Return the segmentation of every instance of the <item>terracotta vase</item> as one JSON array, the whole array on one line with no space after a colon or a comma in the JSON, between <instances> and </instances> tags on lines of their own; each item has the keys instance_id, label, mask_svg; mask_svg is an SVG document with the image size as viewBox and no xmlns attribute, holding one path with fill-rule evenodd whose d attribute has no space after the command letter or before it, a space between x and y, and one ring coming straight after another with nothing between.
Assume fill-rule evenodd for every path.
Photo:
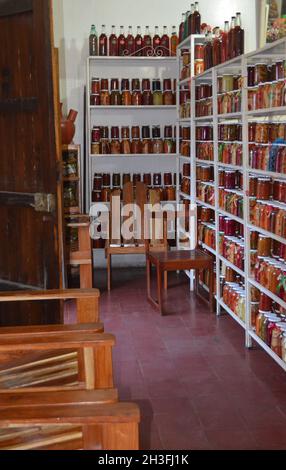
<instances>
[{"instance_id":1,"label":"terracotta vase","mask_svg":"<svg viewBox=\"0 0 286 470\"><path fill-rule=\"evenodd\" d=\"M61 114L61 126L62 144L65 145L69 145L72 143L75 133L75 123L78 113L78 112L74 110L70 110L70 111L67 117L62 116ZM61 106L61 111L62 109L62 104Z\"/></svg>"}]
</instances>

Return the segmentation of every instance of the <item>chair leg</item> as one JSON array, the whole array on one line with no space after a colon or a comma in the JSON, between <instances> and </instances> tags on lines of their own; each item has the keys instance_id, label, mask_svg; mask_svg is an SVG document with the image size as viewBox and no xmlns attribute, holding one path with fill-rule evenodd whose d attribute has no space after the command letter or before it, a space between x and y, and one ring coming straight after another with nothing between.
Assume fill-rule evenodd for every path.
<instances>
[{"instance_id":1,"label":"chair leg","mask_svg":"<svg viewBox=\"0 0 286 470\"><path fill-rule=\"evenodd\" d=\"M151 296L151 263L149 259L147 257L146 262L146 268L147 286L147 293L149 299Z\"/></svg>"},{"instance_id":2,"label":"chair leg","mask_svg":"<svg viewBox=\"0 0 286 470\"><path fill-rule=\"evenodd\" d=\"M158 304L159 310L161 315L163 315L162 300L162 275L159 263L157 266L157 286Z\"/></svg>"},{"instance_id":3,"label":"chair leg","mask_svg":"<svg viewBox=\"0 0 286 470\"><path fill-rule=\"evenodd\" d=\"M108 290L110 293L111 289L111 277L112 263L111 256L108 252L107 259L107 278Z\"/></svg>"},{"instance_id":4,"label":"chair leg","mask_svg":"<svg viewBox=\"0 0 286 470\"><path fill-rule=\"evenodd\" d=\"M164 273L164 290L167 291L168 289L168 273L166 270Z\"/></svg>"}]
</instances>

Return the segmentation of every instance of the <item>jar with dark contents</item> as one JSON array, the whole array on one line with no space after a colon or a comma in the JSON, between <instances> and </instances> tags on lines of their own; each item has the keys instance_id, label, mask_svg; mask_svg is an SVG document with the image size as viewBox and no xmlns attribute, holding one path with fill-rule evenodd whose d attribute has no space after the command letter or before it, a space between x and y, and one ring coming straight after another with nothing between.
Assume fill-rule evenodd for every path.
<instances>
[{"instance_id":1,"label":"jar with dark contents","mask_svg":"<svg viewBox=\"0 0 286 470\"><path fill-rule=\"evenodd\" d=\"M255 65L248 65L247 69L248 77L248 87L254 87L255 85Z\"/></svg>"},{"instance_id":2,"label":"jar with dark contents","mask_svg":"<svg viewBox=\"0 0 286 470\"><path fill-rule=\"evenodd\" d=\"M163 153L168 154L174 153L173 152L173 144L172 133L173 131L172 126L165 126L164 133L164 149Z\"/></svg>"},{"instance_id":3,"label":"jar with dark contents","mask_svg":"<svg viewBox=\"0 0 286 470\"><path fill-rule=\"evenodd\" d=\"M131 153L131 149L130 132L130 128L127 126L123 126L121 129L121 153L126 155L130 155Z\"/></svg>"},{"instance_id":4,"label":"jar with dark contents","mask_svg":"<svg viewBox=\"0 0 286 470\"><path fill-rule=\"evenodd\" d=\"M119 135L119 127L115 126L116 127L111 127L111 136L110 151L112 155L117 155L121 154L121 147Z\"/></svg>"},{"instance_id":5,"label":"jar with dark contents","mask_svg":"<svg viewBox=\"0 0 286 470\"><path fill-rule=\"evenodd\" d=\"M143 126L142 129L142 154L149 154L153 153L153 147L151 139L150 128L149 126Z\"/></svg>"},{"instance_id":6,"label":"jar with dark contents","mask_svg":"<svg viewBox=\"0 0 286 470\"><path fill-rule=\"evenodd\" d=\"M139 174L133 174L133 186L136 187L136 184L141 182L141 174L137 173Z\"/></svg>"},{"instance_id":7,"label":"jar with dark contents","mask_svg":"<svg viewBox=\"0 0 286 470\"><path fill-rule=\"evenodd\" d=\"M161 130L160 126L153 126L152 131L153 142L152 151L153 154L162 154L164 149L163 146L163 142L161 138Z\"/></svg>"},{"instance_id":8,"label":"jar with dark contents","mask_svg":"<svg viewBox=\"0 0 286 470\"><path fill-rule=\"evenodd\" d=\"M103 106L109 106L110 104L110 99L109 86L108 79L101 79L101 83L100 88L101 86L100 97L100 105Z\"/></svg>"},{"instance_id":9,"label":"jar with dark contents","mask_svg":"<svg viewBox=\"0 0 286 470\"><path fill-rule=\"evenodd\" d=\"M125 106L131 106L132 104L131 94L130 89L130 83L129 79L122 79L121 84L121 95L122 105Z\"/></svg>"},{"instance_id":10,"label":"jar with dark contents","mask_svg":"<svg viewBox=\"0 0 286 470\"><path fill-rule=\"evenodd\" d=\"M152 177L151 173L147 173L149 174L144 174L143 177L143 182L146 186L147 188L151 188L152 184Z\"/></svg>"},{"instance_id":11,"label":"jar with dark contents","mask_svg":"<svg viewBox=\"0 0 286 470\"><path fill-rule=\"evenodd\" d=\"M173 96L171 79L164 79L163 85L164 89L163 94L163 104L167 106L169 106L173 105Z\"/></svg>"},{"instance_id":12,"label":"jar with dark contents","mask_svg":"<svg viewBox=\"0 0 286 470\"><path fill-rule=\"evenodd\" d=\"M99 127L93 127L92 132L91 152L93 155L97 155L101 154L101 128Z\"/></svg>"},{"instance_id":13,"label":"jar with dark contents","mask_svg":"<svg viewBox=\"0 0 286 470\"><path fill-rule=\"evenodd\" d=\"M114 79L111 79L111 85L110 104L113 106L120 106L122 103L121 94L119 90L119 81L120 80L112 78Z\"/></svg>"},{"instance_id":14,"label":"jar with dark contents","mask_svg":"<svg viewBox=\"0 0 286 470\"><path fill-rule=\"evenodd\" d=\"M142 105L145 106L152 106L153 104L153 95L151 89L151 84L149 79L143 79L142 82Z\"/></svg>"},{"instance_id":15,"label":"jar with dark contents","mask_svg":"<svg viewBox=\"0 0 286 470\"><path fill-rule=\"evenodd\" d=\"M112 179L112 183L113 189L117 189L121 188L121 175L117 173L115 173L114 175L113 173Z\"/></svg>"},{"instance_id":16,"label":"jar with dark contents","mask_svg":"<svg viewBox=\"0 0 286 470\"><path fill-rule=\"evenodd\" d=\"M123 182L123 186L126 184L131 182L131 174L123 174L122 180Z\"/></svg>"},{"instance_id":17,"label":"jar with dark contents","mask_svg":"<svg viewBox=\"0 0 286 470\"><path fill-rule=\"evenodd\" d=\"M101 88L100 83L100 79L98 78L92 78L91 85L91 93L94 94L100 94Z\"/></svg>"},{"instance_id":18,"label":"jar with dark contents","mask_svg":"<svg viewBox=\"0 0 286 470\"><path fill-rule=\"evenodd\" d=\"M140 85L140 80L138 79L133 79L132 82L132 106L141 106L142 104L142 95Z\"/></svg>"},{"instance_id":19,"label":"jar with dark contents","mask_svg":"<svg viewBox=\"0 0 286 470\"><path fill-rule=\"evenodd\" d=\"M105 126L101 128L101 152L103 155L107 155L110 154L111 148L110 149L109 132L109 128L106 126Z\"/></svg>"}]
</instances>

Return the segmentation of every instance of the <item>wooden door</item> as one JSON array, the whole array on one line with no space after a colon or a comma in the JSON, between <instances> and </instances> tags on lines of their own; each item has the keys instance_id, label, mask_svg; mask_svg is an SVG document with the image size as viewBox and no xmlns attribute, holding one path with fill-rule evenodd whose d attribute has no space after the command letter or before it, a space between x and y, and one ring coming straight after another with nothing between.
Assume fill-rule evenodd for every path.
<instances>
[{"instance_id":1,"label":"wooden door","mask_svg":"<svg viewBox=\"0 0 286 470\"><path fill-rule=\"evenodd\" d=\"M57 62L53 42L52 11L50 0L0 0L0 164L0 280L9 282L11 288L29 288L52 289L62 287L64 274L62 223L62 201L59 102ZM5 314L0 314L0 324L23 324L56 322L60 320L59 308L55 306L45 311L29 305L29 315L22 310L10 312L5 307Z\"/></svg>"}]
</instances>

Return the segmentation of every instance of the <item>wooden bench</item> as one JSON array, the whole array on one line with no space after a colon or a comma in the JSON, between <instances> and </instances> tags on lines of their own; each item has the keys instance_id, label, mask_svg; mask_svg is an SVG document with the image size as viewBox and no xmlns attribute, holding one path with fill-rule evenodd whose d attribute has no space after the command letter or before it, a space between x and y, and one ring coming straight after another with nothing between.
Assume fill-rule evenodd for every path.
<instances>
[{"instance_id":1,"label":"wooden bench","mask_svg":"<svg viewBox=\"0 0 286 470\"><path fill-rule=\"evenodd\" d=\"M100 391L69 391L53 393L49 395L45 393L24 393L14 392L7 394L0 394L0 450L6 450L139 450L139 429L140 413L137 405L129 403L117 403L117 392L114 390Z\"/></svg>"},{"instance_id":2,"label":"wooden bench","mask_svg":"<svg viewBox=\"0 0 286 470\"><path fill-rule=\"evenodd\" d=\"M21 334L13 328L0 329L0 389L15 388L47 387L52 385L56 391L67 385L77 386L84 389L113 388L112 349L115 343L114 336L97 332L103 330L102 325L89 325L84 326L61 326L58 330L55 326L46 335L44 331L49 327L40 327L38 331L35 327L21 328Z\"/></svg>"},{"instance_id":3,"label":"wooden bench","mask_svg":"<svg viewBox=\"0 0 286 470\"><path fill-rule=\"evenodd\" d=\"M0 302L26 302L35 301L74 300L76 301L76 323L98 323L99 319L99 302L100 294L98 289L72 289L70 290L60 290L38 291L21 291L0 293Z\"/></svg>"}]
</instances>

